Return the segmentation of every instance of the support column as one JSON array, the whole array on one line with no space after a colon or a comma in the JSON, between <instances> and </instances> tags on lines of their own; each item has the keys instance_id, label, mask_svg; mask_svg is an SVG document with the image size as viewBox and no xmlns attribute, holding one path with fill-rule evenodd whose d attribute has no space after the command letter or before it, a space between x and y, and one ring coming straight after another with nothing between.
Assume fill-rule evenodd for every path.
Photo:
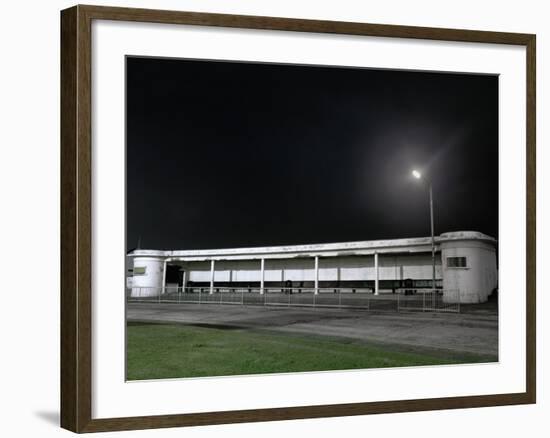
<instances>
[{"instance_id":1,"label":"support column","mask_svg":"<svg viewBox=\"0 0 550 438\"><path fill-rule=\"evenodd\" d=\"M163 274L162 279L161 290L159 291L159 295L163 294L166 290L166 280L167 268L167 264L168 260L166 259L163 264Z\"/></svg>"},{"instance_id":2,"label":"support column","mask_svg":"<svg viewBox=\"0 0 550 438\"><path fill-rule=\"evenodd\" d=\"M375 295L379 295L379 265L378 254L376 251L374 254L375 275Z\"/></svg>"},{"instance_id":3,"label":"support column","mask_svg":"<svg viewBox=\"0 0 550 438\"><path fill-rule=\"evenodd\" d=\"M211 269L210 288L210 292L208 293L213 294L214 292L214 284L215 266L215 260L212 259L211 262Z\"/></svg>"},{"instance_id":4,"label":"support column","mask_svg":"<svg viewBox=\"0 0 550 438\"><path fill-rule=\"evenodd\" d=\"M313 292L317 295L319 292L319 257L317 256L315 256L315 292Z\"/></svg>"},{"instance_id":5,"label":"support column","mask_svg":"<svg viewBox=\"0 0 550 438\"><path fill-rule=\"evenodd\" d=\"M185 293L186 289L187 275L187 271L185 270L183 270L182 275L182 292Z\"/></svg>"},{"instance_id":6,"label":"support column","mask_svg":"<svg viewBox=\"0 0 550 438\"><path fill-rule=\"evenodd\" d=\"M260 287L260 294L264 294L264 284L265 264L265 260L263 257L261 260L261 268Z\"/></svg>"}]
</instances>

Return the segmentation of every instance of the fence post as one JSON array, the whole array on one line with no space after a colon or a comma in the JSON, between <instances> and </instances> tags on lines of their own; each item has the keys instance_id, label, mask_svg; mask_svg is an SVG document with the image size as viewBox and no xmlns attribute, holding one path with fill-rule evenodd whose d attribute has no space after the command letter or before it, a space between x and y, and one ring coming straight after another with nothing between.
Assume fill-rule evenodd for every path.
<instances>
[{"instance_id":1,"label":"fence post","mask_svg":"<svg viewBox=\"0 0 550 438\"><path fill-rule=\"evenodd\" d=\"M400 294L398 294L397 299L397 313L401 312L400 311Z\"/></svg>"},{"instance_id":2,"label":"fence post","mask_svg":"<svg viewBox=\"0 0 550 438\"><path fill-rule=\"evenodd\" d=\"M425 291L422 295L422 312L425 312L426 310L426 293Z\"/></svg>"},{"instance_id":3,"label":"fence post","mask_svg":"<svg viewBox=\"0 0 550 438\"><path fill-rule=\"evenodd\" d=\"M199 304L201 304L202 290L202 288L199 288Z\"/></svg>"}]
</instances>

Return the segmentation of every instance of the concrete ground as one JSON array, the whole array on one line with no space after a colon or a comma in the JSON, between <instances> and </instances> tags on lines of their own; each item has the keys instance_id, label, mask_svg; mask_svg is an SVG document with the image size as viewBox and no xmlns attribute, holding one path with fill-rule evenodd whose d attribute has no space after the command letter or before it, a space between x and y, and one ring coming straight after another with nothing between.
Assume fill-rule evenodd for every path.
<instances>
[{"instance_id":1,"label":"concrete ground","mask_svg":"<svg viewBox=\"0 0 550 438\"><path fill-rule=\"evenodd\" d=\"M134 321L174 322L192 325L265 330L273 330L290 333L324 335L333 337L350 338L367 342L399 345L409 348L420 348L428 350L446 350L496 356L498 355L498 315L493 312L471 312L466 314L432 313L386 313L348 309L313 308L203 304L185 304L140 302L127 304L127 320Z\"/></svg>"}]
</instances>

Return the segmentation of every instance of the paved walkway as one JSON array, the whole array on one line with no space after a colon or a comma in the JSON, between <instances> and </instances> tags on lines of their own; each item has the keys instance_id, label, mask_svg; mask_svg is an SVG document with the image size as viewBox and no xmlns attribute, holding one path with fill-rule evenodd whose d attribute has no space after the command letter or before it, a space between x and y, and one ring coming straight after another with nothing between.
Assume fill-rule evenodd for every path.
<instances>
[{"instance_id":1,"label":"paved walkway","mask_svg":"<svg viewBox=\"0 0 550 438\"><path fill-rule=\"evenodd\" d=\"M498 316L493 314L442 314L420 313L379 313L359 310L339 309L245 306L237 305L154 303L127 303L127 320L135 321L174 322L195 325L221 326L230 328L268 329L293 333L322 335L363 340L368 342L385 343L414 347L491 355L498 355Z\"/></svg>"}]
</instances>

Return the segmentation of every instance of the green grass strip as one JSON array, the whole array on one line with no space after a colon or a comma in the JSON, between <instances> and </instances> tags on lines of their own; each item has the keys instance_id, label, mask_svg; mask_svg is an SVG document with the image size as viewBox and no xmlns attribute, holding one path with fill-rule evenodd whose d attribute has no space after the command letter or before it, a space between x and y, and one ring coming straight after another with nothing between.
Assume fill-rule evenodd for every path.
<instances>
[{"instance_id":1,"label":"green grass strip","mask_svg":"<svg viewBox=\"0 0 550 438\"><path fill-rule=\"evenodd\" d=\"M201 327L173 324L127 323L127 379L133 380L274 373L395 367L487 362L496 361L494 357L443 351L425 351L409 347L375 344L339 338L290 334L271 331Z\"/></svg>"}]
</instances>

